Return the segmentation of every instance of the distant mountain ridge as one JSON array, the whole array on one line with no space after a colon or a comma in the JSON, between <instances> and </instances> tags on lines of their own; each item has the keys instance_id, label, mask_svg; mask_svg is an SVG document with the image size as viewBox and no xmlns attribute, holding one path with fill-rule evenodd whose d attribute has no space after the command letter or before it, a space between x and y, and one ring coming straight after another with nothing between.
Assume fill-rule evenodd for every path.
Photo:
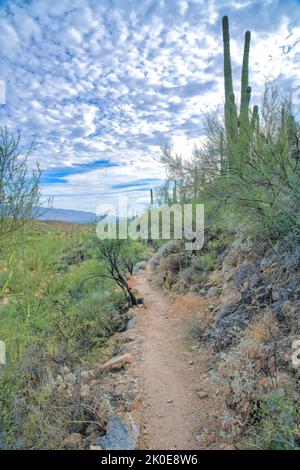
<instances>
[{"instance_id":1,"label":"distant mountain ridge","mask_svg":"<svg viewBox=\"0 0 300 470\"><path fill-rule=\"evenodd\" d=\"M65 222L78 223L86 224L93 223L97 222L97 217L95 213L77 210L53 208L36 207L33 212L33 218L40 220L53 220Z\"/></svg>"}]
</instances>

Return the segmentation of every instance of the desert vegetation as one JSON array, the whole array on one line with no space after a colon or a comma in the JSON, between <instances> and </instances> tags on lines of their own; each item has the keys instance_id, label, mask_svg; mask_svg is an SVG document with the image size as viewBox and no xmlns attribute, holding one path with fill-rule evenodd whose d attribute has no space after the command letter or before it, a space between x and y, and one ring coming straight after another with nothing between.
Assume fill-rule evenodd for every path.
<instances>
[{"instance_id":1,"label":"desert vegetation","mask_svg":"<svg viewBox=\"0 0 300 470\"><path fill-rule=\"evenodd\" d=\"M128 300L122 292L129 270L135 262L143 258L146 248L141 244L124 242L117 251L118 256L122 256L122 263L116 267L119 277L115 280L107 271L107 255L110 251L105 251L97 239L94 226L31 220L35 208L40 202L39 170L30 173L27 162L28 155L22 156L19 151L20 139L3 128L0 143L1 173L1 199L0 203L1 247L0 255L1 271L0 279L1 305L1 340L5 342L7 363L0 366L0 447L4 449L60 448L65 446L64 439L72 433L83 432L95 420L95 430L102 435L107 417L107 411L103 402L86 383L96 376L94 363L118 351L118 343L112 336L125 328L128 320Z\"/></svg>"},{"instance_id":2,"label":"desert vegetation","mask_svg":"<svg viewBox=\"0 0 300 470\"><path fill-rule=\"evenodd\" d=\"M62 223L30 221L23 227L22 233L15 233L12 254L3 249L1 255L1 339L6 343L7 365L2 367L0 391L1 409L1 448L60 448L68 434L84 431L93 419L97 430L103 433L106 415L102 405L86 384L90 374L96 374L94 364L118 352L118 342L112 336L125 328L128 320L127 309L127 300L121 289L117 289L115 281L105 276L106 266L99 249L93 227ZM132 245L122 252L135 262L143 256L144 247ZM90 277L95 271L104 273L102 279Z\"/></svg>"},{"instance_id":3,"label":"desert vegetation","mask_svg":"<svg viewBox=\"0 0 300 470\"><path fill-rule=\"evenodd\" d=\"M40 173L38 168L30 174L27 155L20 152L20 137L3 128L0 133L0 339L6 343L7 364L0 366L0 449L89 448L103 435L115 408L124 407L118 391L105 388L106 380L101 364L124 351L117 334L125 330L131 317L130 309L144 302L131 286L130 277L136 273L135 264L150 257L151 281L170 292L194 295L207 301L192 323L193 340L205 347L214 359L210 372L210 380L222 411L219 435L230 448L298 449L300 445L299 422L299 375L292 362L292 344L300 335L299 311L300 305L300 220L299 216L300 198L300 131L291 97L284 96L274 82L266 81L259 105L252 106L249 63L251 32L245 32L239 104L233 89L229 21L226 15L223 19L224 89L225 100L217 109L202 117L206 133L202 146L195 147L190 159L184 159L167 147L163 147L159 160L166 168L167 178L161 187L150 189L150 209L164 205L205 204L205 242L200 251L186 251L182 240L149 239L143 242L128 240L98 240L94 226L32 220L33 209L40 204Z\"/></svg>"},{"instance_id":4,"label":"desert vegetation","mask_svg":"<svg viewBox=\"0 0 300 470\"><path fill-rule=\"evenodd\" d=\"M239 107L233 89L228 17L223 17L224 84L225 104L203 117L206 134L204 144L195 150L188 161L165 147L159 160L166 166L168 177L166 182L157 192L157 200L166 203L203 203L205 207L205 242L202 250L193 254L186 253L181 242L172 241L160 247L152 261L154 279L161 285L184 292L196 292L208 299L210 305L193 328L199 339L218 359L218 365L211 375L223 408L222 436L234 445L265 449L294 449L299 447L299 399L298 374L291 363L292 344L299 334L299 157L299 124L294 117L292 99L283 95L275 83L267 81L261 97L261 105L250 107L251 95L249 61L251 32L245 33L241 78L241 91Z\"/></svg>"}]
</instances>

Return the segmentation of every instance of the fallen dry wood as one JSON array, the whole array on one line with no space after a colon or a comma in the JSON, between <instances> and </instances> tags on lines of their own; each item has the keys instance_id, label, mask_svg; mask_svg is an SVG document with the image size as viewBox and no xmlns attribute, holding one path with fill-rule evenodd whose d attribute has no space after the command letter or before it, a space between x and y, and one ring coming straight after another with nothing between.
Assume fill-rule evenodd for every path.
<instances>
[{"instance_id":1,"label":"fallen dry wood","mask_svg":"<svg viewBox=\"0 0 300 470\"><path fill-rule=\"evenodd\" d=\"M128 364L132 363L132 359L133 360L131 353L127 353L116 357L115 357L108 361L103 364L100 368L101 370L108 369L118 369Z\"/></svg>"}]
</instances>

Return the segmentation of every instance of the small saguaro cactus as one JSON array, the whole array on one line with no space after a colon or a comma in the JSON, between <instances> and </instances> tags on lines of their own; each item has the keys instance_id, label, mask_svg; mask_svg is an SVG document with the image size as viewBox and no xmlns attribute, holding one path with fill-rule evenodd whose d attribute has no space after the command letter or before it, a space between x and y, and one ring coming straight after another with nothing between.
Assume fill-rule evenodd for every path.
<instances>
[{"instance_id":1,"label":"small saguaro cactus","mask_svg":"<svg viewBox=\"0 0 300 470\"><path fill-rule=\"evenodd\" d=\"M177 201L177 182L175 179L173 189L173 203L176 203Z\"/></svg>"},{"instance_id":2,"label":"small saguaro cactus","mask_svg":"<svg viewBox=\"0 0 300 470\"><path fill-rule=\"evenodd\" d=\"M258 130L259 126L259 121L258 106L256 105L254 106L253 107L251 123L251 126L253 130Z\"/></svg>"}]
</instances>

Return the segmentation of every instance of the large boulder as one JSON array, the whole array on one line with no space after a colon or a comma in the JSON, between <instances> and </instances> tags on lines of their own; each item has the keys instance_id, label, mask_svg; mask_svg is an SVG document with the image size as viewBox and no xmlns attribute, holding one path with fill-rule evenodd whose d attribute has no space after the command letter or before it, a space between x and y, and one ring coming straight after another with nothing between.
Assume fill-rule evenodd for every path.
<instances>
[{"instance_id":1,"label":"large boulder","mask_svg":"<svg viewBox=\"0 0 300 470\"><path fill-rule=\"evenodd\" d=\"M106 435L102 437L96 438L96 445L100 445L102 449L109 450L136 450L139 436L139 430L131 414L128 413L123 417L116 415L109 418L107 426Z\"/></svg>"},{"instance_id":2,"label":"large boulder","mask_svg":"<svg viewBox=\"0 0 300 470\"><path fill-rule=\"evenodd\" d=\"M133 269L133 274L135 274L139 272L141 270L146 270L148 265L149 264L145 261L141 261L141 262L136 263Z\"/></svg>"},{"instance_id":3,"label":"large boulder","mask_svg":"<svg viewBox=\"0 0 300 470\"><path fill-rule=\"evenodd\" d=\"M160 264L161 259L170 255L170 254L179 253L181 250L181 242L178 240L172 240L162 245L159 249L150 260L150 266L153 271L157 270Z\"/></svg>"},{"instance_id":4,"label":"large boulder","mask_svg":"<svg viewBox=\"0 0 300 470\"><path fill-rule=\"evenodd\" d=\"M172 253L166 257L162 258L159 265L160 270L169 273L174 274L180 271L181 269L186 267L188 263L186 257L184 253Z\"/></svg>"}]
</instances>

